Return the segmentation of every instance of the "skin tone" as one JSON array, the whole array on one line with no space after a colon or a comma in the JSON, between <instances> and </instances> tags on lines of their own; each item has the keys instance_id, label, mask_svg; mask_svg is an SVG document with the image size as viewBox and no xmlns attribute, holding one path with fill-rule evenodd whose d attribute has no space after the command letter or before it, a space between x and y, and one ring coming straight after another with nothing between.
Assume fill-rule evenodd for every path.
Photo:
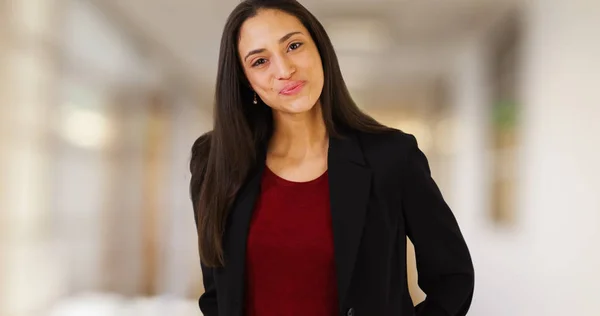
<instances>
[{"instance_id":1,"label":"skin tone","mask_svg":"<svg viewBox=\"0 0 600 316\"><path fill-rule=\"evenodd\" d=\"M261 10L256 16L245 21L240 30L238 50L245 74L252 88L260 99L273 110L274 131L267 150L267 167L281 178L296 182L304 182L317 178L327 170L328 137L321 113L321 105L319 99L323 88L324 76L319 52L308 31L296 17L281 11L273 10Z\"/></svg>"}]
</instances>

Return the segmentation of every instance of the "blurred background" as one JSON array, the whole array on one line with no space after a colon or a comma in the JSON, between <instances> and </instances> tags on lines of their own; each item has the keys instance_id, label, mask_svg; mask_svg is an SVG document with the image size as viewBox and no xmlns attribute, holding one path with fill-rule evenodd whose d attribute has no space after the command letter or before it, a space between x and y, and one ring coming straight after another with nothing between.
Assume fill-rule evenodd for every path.
<instances>
[{"instance_id":1,"label":"blurred background","mask_svg":"<svg viewBox=\"0 0 600 316\"><path fill-rule=\"evenodd\" d=\"M192 209L188 193L190 147L198 135L211 129L213 93L221 29L238 0L0 0L0 316L59 316L200 315L196 299L203 292ZM386 124L416 135L430 161L433 175L458 219L472 253L476 271L476 289L470 316L600 315L600 88L600 0L306 0L301 2L323 22L337 50L344 76L355 99L365 111ZM409 259L413 300L424 298L416 284L413 257Z\"/></svg>"}]
</instances>

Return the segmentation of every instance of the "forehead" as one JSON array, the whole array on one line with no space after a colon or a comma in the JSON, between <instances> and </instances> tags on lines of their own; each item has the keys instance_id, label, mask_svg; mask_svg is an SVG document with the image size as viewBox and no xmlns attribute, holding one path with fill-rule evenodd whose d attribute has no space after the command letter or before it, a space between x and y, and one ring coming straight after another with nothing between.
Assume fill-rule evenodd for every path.
<instances>
[{"instance_id":1,"label":"forehead","mask_svg":"<svg viewBox=\"0 0 600 316\"><path fill-rule=\"evenodd\" d=\"M282 37L291 32L295 31L299 31L307 35L309 34L306 29L300 21L294 16L285 12L271 9L263 9L258 11L257 15L245 21L242 25L240 29L239 47L246 49L254 49L277 41Z\"/></svg>"}]
</instances>

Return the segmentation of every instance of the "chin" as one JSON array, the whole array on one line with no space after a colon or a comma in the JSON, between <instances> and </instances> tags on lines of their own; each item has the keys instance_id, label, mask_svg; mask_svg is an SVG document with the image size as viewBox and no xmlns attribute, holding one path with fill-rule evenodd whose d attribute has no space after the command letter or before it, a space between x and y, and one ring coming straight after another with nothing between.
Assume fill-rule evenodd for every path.
<instances>
[{"instance_id":1,"label":"chin","mask_svg":"<svg viewBox=\"0 0 600 316\"><path fill-rule=\"evenodd\" d=\"M283 104L281 108L284 112L296 114L308 112L314 109L316 102L305 97L289 102L286 102L286 104Z\"/></svg>"}]
</instances>

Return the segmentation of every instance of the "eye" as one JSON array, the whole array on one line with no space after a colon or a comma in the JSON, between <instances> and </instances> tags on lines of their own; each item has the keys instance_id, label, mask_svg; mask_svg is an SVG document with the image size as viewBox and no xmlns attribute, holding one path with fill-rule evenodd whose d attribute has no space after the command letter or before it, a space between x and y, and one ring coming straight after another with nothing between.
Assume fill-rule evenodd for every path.
<instances>
[{"instance_id":1,"label":"eye","mask_svg":"<svg viewBox=\"0 0 600 316\"><path fill-rule=\"evenodd\" d=\"M302 46L304 44L300 42L296 42L291 44L290 43L288 50L295 50Z\"/></svg>"},{"instance_id":2,"label":"eye","mask_svg":"<svg viewBox=\"0 0 600 316\"><path fill-rule=\"evenodd\" d=\"M261 65L265 63L266 63L266 59L262 58L259 58L259 59L255 61L252 65L252 67L256 67Z\"/></svg>"}]
</instances>

